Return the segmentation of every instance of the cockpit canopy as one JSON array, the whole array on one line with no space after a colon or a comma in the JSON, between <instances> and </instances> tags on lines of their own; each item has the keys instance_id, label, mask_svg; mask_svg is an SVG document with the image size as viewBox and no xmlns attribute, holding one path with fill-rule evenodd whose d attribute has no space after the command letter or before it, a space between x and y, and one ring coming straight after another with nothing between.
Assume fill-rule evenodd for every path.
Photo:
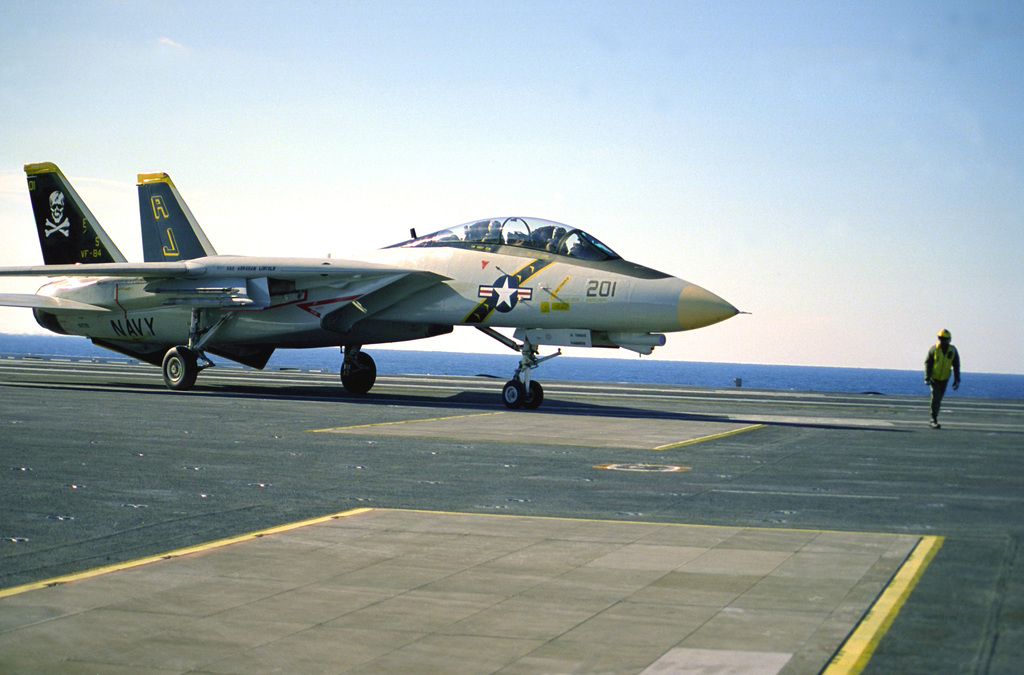
<instances>
[{"instance_id":1,"label":"cockpit canopy","mask_svg":"<svg viewBox=\"0 0 1024 675\"><path fill-rule=\"evenodd\" d=\"M402 247L455 247L476 248L482 246L511 246L542 251L591 261L617 260L621 257L594 237L583 231L552 221L534 218L508 217L476 221L416 238L398 245Z\"/></svg>"}]
</instances>

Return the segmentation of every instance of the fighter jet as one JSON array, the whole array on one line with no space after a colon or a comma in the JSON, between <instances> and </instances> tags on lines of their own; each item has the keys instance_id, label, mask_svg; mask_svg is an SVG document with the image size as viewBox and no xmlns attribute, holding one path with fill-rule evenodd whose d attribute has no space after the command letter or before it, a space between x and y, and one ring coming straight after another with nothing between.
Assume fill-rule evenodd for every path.
<instances>
[{"instance_id":1,"label":"fighter jet","mask_svg":"<svg viewBox=\"0 0 1024 675\"><path fill-rule=\"evenodd\" d=\"M349 393L366 394L376 381L376 366L363 345L413 340L449 333L456 327L471 326L521 354L519 366L501 391L506 407L536 409L543 401L543 388L530 371L562 351L540 357L540 346L624 348L644 355L665 344L665 334L710 326L740 313L734 306L698 285L625 260L588 232L549 220L515 216L483 219L418 237L413 228L408 240L347 260L218 255L168 175L162 173L138 174L138 187L145 263L128 263L58 167L50 162L24 165L45 265L0 268L0 276L54 277L33 295L0 294L0 305L31 308L39 325L56 333L89 337L95 344L161 367L166 385L173 390L191 390L200 371L213 365L207 353L263 369L275 349L338 346L341 350L340 382ZM497 331L514 328L512 338Z\"/></svg>"}]
</instances>

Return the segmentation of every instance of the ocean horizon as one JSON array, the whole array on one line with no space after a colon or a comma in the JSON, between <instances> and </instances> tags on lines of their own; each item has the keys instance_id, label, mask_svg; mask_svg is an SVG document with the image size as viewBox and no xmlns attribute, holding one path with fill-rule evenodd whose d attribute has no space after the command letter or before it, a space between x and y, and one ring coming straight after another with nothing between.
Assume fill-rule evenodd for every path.
<instances>
[{"instance_id":1,"label":"ocean horizon","mask_svg":"<svg viewBox=\"0 0 1024 675\"><path fill-rule=\"evenodd\" d=\"M533 372L539 381L556 380L666 384L715 388L745 388L767 390L928 396L928 389L923 382L923 369L907 370L705 362L671 361L652 358L601 358L578 356L571 351L546 362ZM418 374L491 377L508 380L518 364L519 356L510 351L506 354L424 351L370 346L366 350L373 355L380 375ZM0 357L74 358L134 361L129 357L95 346L85 338L53 335L0 335ZM965 372L959 391L948 390L947 396L999 399L1024 399L1024 375ZM341 360L338 348L282 349L276 351L267 366L270 370L291 369L338 372ZM219 366L244 367L229 361L212 357Z\"/></svg>"}]
</instances>

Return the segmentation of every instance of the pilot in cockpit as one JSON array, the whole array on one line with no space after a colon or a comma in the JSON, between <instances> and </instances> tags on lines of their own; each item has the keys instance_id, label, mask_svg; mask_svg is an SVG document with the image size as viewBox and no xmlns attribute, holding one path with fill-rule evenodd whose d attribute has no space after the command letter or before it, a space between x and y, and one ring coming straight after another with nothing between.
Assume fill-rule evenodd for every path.
<instances>
[{"instance_id":1,"label":"pilot in cockpit","mask_svg":"<svg viewBox=\"0 0 1024 675\"><path fill-rule=\"evenodd\" d=\"M472 224L466 227L466 241L471 242L480 242L484 240L487 232L488 221L481 221Z\"/></svg>"},{"instance_id":2,"label":"pilot in cockpit","mask_svg":"<svg viewBox=\"0 0 1024 675\"><path fill-rule=\"evenodd\" d=\"M483 241L486 243L499 243L501 240L501 223L497 220L491 220L488 224L486 235Z\"/></svg>"},{"instance_id":3,"label":"pilot in cockpit","mask_svg":"<svg viewBox=\"0 0 1024 675\"><path fill-rule=\"evenodd\" d=\"M538 228L532 232L529 243L533 247L553 252L556 252L558 242L565 232L565 228L548 225Z\"/></svg>"},{"instance_id":4,"label":"pilot in cockpit","mask_svg":"<svg viewBox=\"0 0 1024 675\"><path fill-rule=\"evenodd\" d=\"M553 227L551 235L546 245L546 249L554 253L557 249L560 241L566 232L566 229L562 227Z\"/></svg>"},{"instance_id":5,"label":"pilot in cockpit","mask_svg":"<svg viewBox=\"0 0 1024 675\"><path fill-rule=\"evenodd\" d=\"M530 240L530 245L536 248L547 249L550 243L551 237L554 227L552 226L543 226L536 229L531 233Z\"/></svg>"}]
</instances>

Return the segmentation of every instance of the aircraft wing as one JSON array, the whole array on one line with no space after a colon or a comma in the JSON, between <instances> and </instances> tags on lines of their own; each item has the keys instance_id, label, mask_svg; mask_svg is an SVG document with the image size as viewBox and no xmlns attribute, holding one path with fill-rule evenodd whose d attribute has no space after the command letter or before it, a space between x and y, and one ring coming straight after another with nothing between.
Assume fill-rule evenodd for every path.
<instances>
[{"instance_id":1,"label":"aircraft wing","mask_svg":"<svg viewBox=\"0 0 1024 675\"><path fill-rule=\"evenodd\" d=\"M288 282L292 291L304 291L319 287L346 289L353 298L373 294L376 312L406 297L411 293L444 281L447 277L427 271L349 260L289 258L262 258L231 256L216 256L178 262L70 264L17 267L0 267L0 276L105 277L142 279L148 282L145 289L162 297L162 303L198 307L261 309L270 305L272 282ZM28 304L33 296L9 296L18 299L16 306L38 307L54 309L83 309L92 305L77 307L46 304L47 300L40 300L38 304ZM364 308L340 323L349 326L369 313ZM325 314L331 309L324 305Z\"/></svg>"},{"instance_id":2,"label":"aircraft wing","mask_svg":"<svg viewBox=\"0 0 1024 675\"><path fill-rule=\"evenodd\" d=\"M61 298L31 294L0 294L0 306L82 311L89 312L93 311L106 313L109 309L89 304Z\"/></svg>"},{"instance_id":3,"label":"aircraft wing","mask_svg":"<svg viewBox=\"0 0 1024 675\"><path fill-rule=\"evenodd\" d=\"M72 277L78 276L89 277L119 277L168 278L185 276L190 272L184 263L153 263L145 264L123 263L97 263L95 264L68 264L13 267L0 267L0 276L21 276Z\"/></svg>"},{"instance_id":4,"label":"aircraft wing","mask_svg":"<svg viewBox=\"0 0 1024 675\"><path fill-rule=\"evenodd\" d=\"M21 267L0 267L0 276L95 277L127 277L149 279L217 277L248 278L270 277L283 279L316 278L353 278L422 272L387 265L348 260L289 258L260 258L244 256L218 256L179 262L69 264L27 266Z\"/></svg>"}]
</instances>

